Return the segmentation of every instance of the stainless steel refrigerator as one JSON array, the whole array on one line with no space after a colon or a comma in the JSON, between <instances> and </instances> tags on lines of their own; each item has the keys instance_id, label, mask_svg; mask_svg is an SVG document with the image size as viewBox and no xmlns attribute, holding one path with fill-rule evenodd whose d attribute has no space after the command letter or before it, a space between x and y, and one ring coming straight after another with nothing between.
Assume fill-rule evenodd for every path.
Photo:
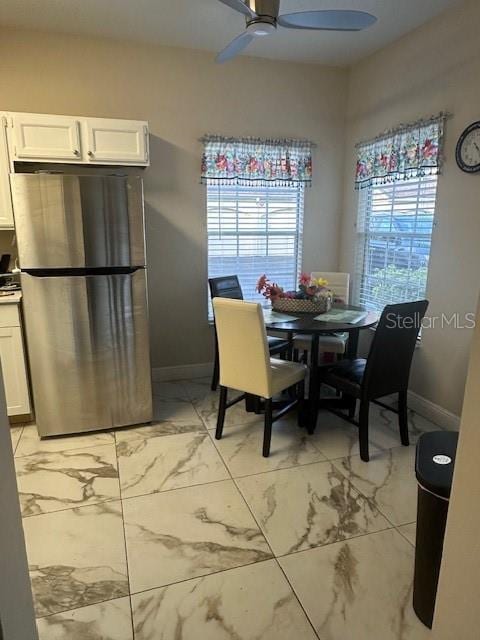
<instances>
[{"instance_id":1,"label":"stainless steel refrigerator","mask_svg":"<svg viewBox=\"0 0 480 640\"><path fill-rule=\"evenodd\" d=\"M148 326L144 234L143 189L141 179L137 177L82 176L47 174L13 174L11 178L15 223L20 264L24 315L36 420L40 436L76 433L147 422L152 419L152 402Z\"/></svg>"}]
</instances>

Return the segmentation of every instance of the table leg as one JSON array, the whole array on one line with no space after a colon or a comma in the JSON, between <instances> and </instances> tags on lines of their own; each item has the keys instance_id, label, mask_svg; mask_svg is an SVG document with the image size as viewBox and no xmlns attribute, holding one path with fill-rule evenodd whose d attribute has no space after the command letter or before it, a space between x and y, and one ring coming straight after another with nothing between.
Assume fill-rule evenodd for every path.
<instances>
[{"instance_id":1,"label":"table leg","mask_svg":"<svg viewBox=\"0 0 480 640\"><path fill-rule=\"evenodd\" d=\"M357 357L360 331L361 330L357 329L349 332L348 344L347 349L347 357L350 359L354 359Z\"/></svg>"},{"instance_id":2,"label":"table leg","mask_svg":"<svg viewBox=\"0 0 480 640\"><path fill-rule=\"evenodd\" d=\"M349 336L347 350L347 355L348 359L357 359L360 330L358 329L349 332ZM345 393L343 393L341 399L337 404L339 409L344 409L348 410L350 419L354 417L356 406L356 400L354 396L349 396Z\"/></svg>"},{"instance_id":3,"label":"table leg","mask_svg":"<svg viewBox=\"0 0 480 640\"><path fill-rule=\"evenodd\" d=\"M312 339L310 357L310 374L309 389L308 412L308 416L307 429L309 433L313 433L315 429L317 420L319 399L318 370L319 337L319 336L316 332L315 334L312 334Z\"/></svg>"},{"instance_id":4,"label":"table leg","mask_svg":"<svg viewBox=\"0 0 480 640\"><path fill-rule=\"evenodd\" d=\"M292 331L287 333L289 347L288 348L288 353L287 358L289 361L293 361L293 339L294 335Z\"/></svg>"}]
</instances>

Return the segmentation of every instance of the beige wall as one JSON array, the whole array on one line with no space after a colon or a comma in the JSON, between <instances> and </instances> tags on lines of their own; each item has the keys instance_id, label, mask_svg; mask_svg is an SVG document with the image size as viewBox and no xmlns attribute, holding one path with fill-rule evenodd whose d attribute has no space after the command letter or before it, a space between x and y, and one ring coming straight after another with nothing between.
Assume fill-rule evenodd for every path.
<instances>
[{"instance_id":1,"label":"beige wall","mask_svg":"<svg viewBox=\"0 0 480 640\"><path fill-rule=\"evenodd\" d=\"M437 113L442 110L451 112L454 116L447 122L446 139L446 163L438 184L437 217L438 225L434 233L427 296L430 300L429 315L475 312L480 282L480 175L471 176L464 174L457 168L454 157L456 142L461 131L471 122L480 119L480 2L473 0L443 15L355 66L350 74L347 120L344 217L340 240L340 268L347 270L353 269L357 199L353 187L355 163L354 144L393 126ZM422 346L416 353L411 388L420 395L456 414L460 414L472 331L446 328L425 331Z\"/></svg>"},{"instance_id":2,"label":"beige wall","mask_svg":"<svg viewBox=\"0 0 480 640\"><path fill-rule=\"evenodd\" d=\"M210 335L206 320L206 284L207 274L205 190L199 183L201 148L198 138L205 133L236 135L308 137L317 143L314 185L306 197L304 268L331 270L336 267L342 184L343 138L347 72L342 70L311 65L279 63L244 57L226 66L215 66L212 54L201 52L24 31L2 30L0 34L0 109L10 110L127 118L148 120L151 128L151 168L145 172L145 188L153 366L162 366L211 361Z\"/></svg>"},{"instance_id":3,"label":"beige wall","mask_svg":"<svg viewBox=\"0 0 480 640\"><path fill-rule=\"evenodd\" d=\"M480 306L477 315L477 328L474 336L463 409L453 485L447 525L437 599L433 632L433 640L477 640L479 636L480 620L480 611L478 605L480 590L480 478L480 468L478 460L480 449L480 431L478 427L480 374Z\"/></svg>"}]
</instances>

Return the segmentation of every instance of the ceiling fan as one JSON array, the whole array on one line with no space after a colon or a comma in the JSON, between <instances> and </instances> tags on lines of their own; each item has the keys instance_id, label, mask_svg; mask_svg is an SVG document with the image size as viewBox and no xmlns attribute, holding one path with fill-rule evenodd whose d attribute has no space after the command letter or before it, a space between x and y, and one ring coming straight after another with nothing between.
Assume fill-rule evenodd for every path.
<instances>
[{"instance_id":1,"label":"ceiling fan","mask_svg":"<svg viewBox=\"0 0 480 640\"><path fill-rule=\"evenodd\" d=\"M227 62L243 51L255 38L268 36L276 32L277 26L292 29L342 31L360 31L372 25L377 21L376 17L366 12L351 10L324 10L308 11L279 15L280 7L280 0L218 0L246 17L246 30L238 36L223 50L217 55L216 62L221 63Z\"/></svg>"}]
</instances>

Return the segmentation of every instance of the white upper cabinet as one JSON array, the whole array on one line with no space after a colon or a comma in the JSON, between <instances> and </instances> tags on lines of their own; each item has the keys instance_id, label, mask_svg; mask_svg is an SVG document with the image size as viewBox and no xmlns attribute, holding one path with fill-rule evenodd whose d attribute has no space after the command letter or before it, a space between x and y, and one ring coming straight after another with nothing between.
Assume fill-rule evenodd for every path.
<instances>
[{"instance_id":1,"label":"white upper cabinet","mask_svg":"<svg viewBox=\"0 0 480 640\"><path fill-rule=\"evenodd\" d=\"M6 117L0 117L1 122L0 135L0 229L10 229L14 227L13 210L11 197L9 176L10 170L10 166L8 152L6 132Z\"/></svg>"},{"instance_id":2,"label":"white upper cabinet","mask_svg":"<svg viewBox=\"0 0 480 640\"><path fill-rule=\"evenodd\" d=\"M81 164L145 166L149 165L149 151L148 122L77 116L67 116L43 114L13 113L4 113L8 123L8 141L10 156L13 161L26 162Z\"/></svg>"},{"instance_id":3,"label":"white upper cabinet","mask_svg":"<svg viewBox=\"0 0 480 640\"><path fill-rule=\"evenodd\" d=\"M66 161L79 161L82 155L80 133L80 124L78 118L41 114L20 114L12 114L13 140L13 160Z\"/></svg>"},{"instance_id":4,"label":"white upper cabinet","mask_svg":"<svg viewBox=\"0 0 480 640\"><path fill-rule=\"evenodd\" d=\"M148 128L145 122L120 120L86 118L85 122L87 142L87 156L90 163L112 163L142 165L148 164Z\"/></svg>"}]
</instances>

